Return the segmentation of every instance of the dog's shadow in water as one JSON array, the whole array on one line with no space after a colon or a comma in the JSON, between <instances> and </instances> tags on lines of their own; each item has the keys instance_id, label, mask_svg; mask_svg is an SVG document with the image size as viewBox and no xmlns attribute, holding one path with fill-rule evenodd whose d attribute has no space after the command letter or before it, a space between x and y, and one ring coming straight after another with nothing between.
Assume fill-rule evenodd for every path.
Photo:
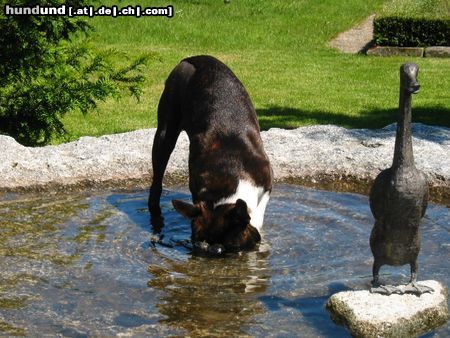
<instances>
[{"instance_id":1,"label":"dog's shadow in water","mask_svg":"<svg viewBox=\"0 0 450 338\"><path fill-rule=\"evenodd\" d=\"M301 313L306 323L315 328L319 332L321 336L328 337L348 337L349 335L348 331L343 327L331 324L332 320L329 314L325 308L325 305L329 297L334 294L341 291L346 291L350 289L346 284L333 282L328 285L328 290L327 295L307 297L301 297L290 299L274 295L267 295L259 297L259 300L264 303L264 304L268 310L274 312L281 311L283 307L291 308Z\"/></svg>"},{"instance_id":2,"label":"dog's shadow in water","mask_svg":"<svg viewBox=\"0 0 450 338\"><path fill-rule=\"evenodd\" d=\"M190 223L175 211L171 203L172 199L190 200L190 195L186 193L174 191L163 190L160 204L163 218L152 220L147 206L148 192L126 193L121 193L113 194L107 197L107 202L125 215L132 223L150 233L152 240L146 243L150 245L157 243L169 247L175 246L179 243L188 241L190 238Z\"/></svg>"}]
</instances>

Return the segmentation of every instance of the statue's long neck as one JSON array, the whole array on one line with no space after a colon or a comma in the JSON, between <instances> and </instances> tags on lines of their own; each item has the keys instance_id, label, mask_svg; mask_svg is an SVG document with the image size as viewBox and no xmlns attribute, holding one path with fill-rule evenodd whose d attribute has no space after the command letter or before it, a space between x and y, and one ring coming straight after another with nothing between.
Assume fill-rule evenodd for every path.
<instances>
[{"instance_id":1,"label":"statue's long neck","mask_svg":"<svg viewBox=\"0 0 450 338\"><path fill-rule=\"evenodd\" d=\"M414 166L414 161L412 143L411 120L412 120L411 105L412 98L410 93L400 87L399 115L399 120L398 120L394 155L393 164L393 168L397 169L403 166Z\"/></svg>"}]
</instances>

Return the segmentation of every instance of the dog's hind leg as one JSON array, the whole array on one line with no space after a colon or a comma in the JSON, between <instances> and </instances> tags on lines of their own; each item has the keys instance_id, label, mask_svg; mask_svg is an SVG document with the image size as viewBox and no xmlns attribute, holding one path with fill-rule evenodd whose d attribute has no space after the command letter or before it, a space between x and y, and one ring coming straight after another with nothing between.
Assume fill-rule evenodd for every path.
<instances>
[{"instance_id":1,"label":"dog's hind leg","mask_svg":"<svg viewBox=\"0 0 450 338\"><path fill-rule=\"evenodd\" d=\"M158 109L158 125L153 144L152 151L152 157L153 177L149 195L148 206L150 212L153 225L162 225L162 221L160 205L160 199L162 191L162 185L164 173L171 154L174 148L182 127L182 116L181 107L186 84L190 76L193 72L193 68L190 64L182 62L173 70L166 82L165 88L159 102Z\"/></svg>"}]
</instances>

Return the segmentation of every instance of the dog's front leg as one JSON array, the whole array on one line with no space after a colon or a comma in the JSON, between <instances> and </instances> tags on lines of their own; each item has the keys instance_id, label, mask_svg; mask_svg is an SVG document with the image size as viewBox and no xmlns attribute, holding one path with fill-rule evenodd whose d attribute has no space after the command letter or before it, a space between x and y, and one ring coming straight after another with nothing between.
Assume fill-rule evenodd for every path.
<instances>
[{"instance_id":1,"label":"dog's front leg","mask_svg":"<svg viewBox=\"0 0 450 338\"><path fill-rule=\"evenodd\" d=\"M181 121L180 114L174 103L173 92L166 87L163 93L158 106L158 127L154 139L152 150L152 159L153 175L148 202L148 206L151 216L151 221L153 226L162 226L163 219L161 215L160 200L162 189L163 177L171 154L174 148L181 130Z\"/></svg>"}]
</instances>

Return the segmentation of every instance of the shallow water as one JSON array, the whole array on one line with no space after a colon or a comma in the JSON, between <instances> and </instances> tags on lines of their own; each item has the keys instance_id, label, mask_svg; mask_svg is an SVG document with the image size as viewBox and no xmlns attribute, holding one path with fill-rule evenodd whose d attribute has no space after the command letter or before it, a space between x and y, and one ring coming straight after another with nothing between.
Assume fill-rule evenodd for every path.
<instances>
[{"instance_id":1,"label":"shallow water","mask_svg":"<svg viewBox=\"0 0 450 338\"><path fill-rule=\"evenodd\" d=\"M366 196L311 190L295 186L281 185L275 187L267 210L262 243L257 251L212 258L195 255L179 243L190 238L190 224L172 210L170 200L176 198L189 199L190 195L183 187L164 192L162 203L166 224L161 234L163 244L153 244L147 209L147 192L103 192L96 195L47 195L39 198L6 196L0 204L0 335L55 336L77 337L127 334L131 336L255 336L348 337L347 330L333 323L323 306L332 293L347 289L363 289L369 287L372 259L368 239L373 222ZM422 225L422 249L419 261L419 279L435 279L450 285L450 216L448 207L430 205ZM382 267L382 279L393 281L408 281L410 269L406 266L399 269ZM427 336L450 337L450 323Z\"/></svg>"}]
</instances>

